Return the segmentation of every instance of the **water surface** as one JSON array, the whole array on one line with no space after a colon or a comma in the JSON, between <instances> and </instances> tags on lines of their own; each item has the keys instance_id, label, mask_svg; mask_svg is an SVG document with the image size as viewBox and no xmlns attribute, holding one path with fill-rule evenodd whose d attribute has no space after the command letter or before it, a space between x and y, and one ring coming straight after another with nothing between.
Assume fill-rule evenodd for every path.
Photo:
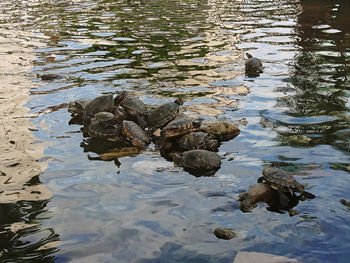
<instances>
[{"instance_id":1,"label":"water surface","mask_svg":"<svg viewBox=\"0 0 350 263\"><path fill-rule=\"evenodd\" d=\"M238 251L258 251L296 258L301 262L346 262L349 257L349 209L338 201L343 198L350 201L348 107L350 34L349 5L346 1L138 1L31 1L23 3L8 1L1 3L1 28L10 28L12 23L34 33L45 46L32 50L36 57L32 76L38 87L31 90L31 99L26 105L39 117L32 119L38 130L33 132L37 140L46 144L45 154L51 161L47 170L30 184L43 183L54 193L51 199L39 202L20 202L0 206L5 211L11 211L2 222L5 226L24 220L40 225L13 234L10 230L2 233L2 261L7 262L54 262L232 262ZM92 98L101 94L118 93L124 90L134 92L146 103L157 104L183 97L187 113L211 120L241 121L241 134L233 140L222 143L219 153L223 158L222 168L212 177L195 177L163 158L152 144L148 150L136 155L123 157L115 161L94 161L90 159L112 147L83 136L80 125L74 124L65 108L54 111L50 107L84 97ZM268 211L262 203L250 213L241 213L236 196L255 183L264 165L269 163L298 174L297 179L317 198L302 202L296 207L301 213L294 217ZM258 78L244 75L244 56L247 51L262 60L265 70ZM218 226L237 229L238 237L229 241L217 239L212 232ZM37 73L55 73L64 75L64 79L46 82L36 78Z\"/></svg>"}]
</instances>

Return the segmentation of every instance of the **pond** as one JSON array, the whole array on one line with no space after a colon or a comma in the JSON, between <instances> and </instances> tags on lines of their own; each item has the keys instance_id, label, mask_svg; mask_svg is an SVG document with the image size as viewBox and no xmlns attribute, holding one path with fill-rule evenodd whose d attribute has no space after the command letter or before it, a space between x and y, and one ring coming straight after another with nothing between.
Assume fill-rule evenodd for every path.
<instances>
[{"instance_id":1,"label":"pond","mask_svg":"<svg viewBox=\"0 0 350 263\"><path fill-rule=\"evenodd\" d=\"M238 251L254 251L287 256L303 262L348 262L350 255L350 208L342 203L341 199L350 200L350 122L349 115L350 65L350 3L345 0L276 0L246 0L242 1L208 0L136 1L132 0L18 1L7 0L0 3L0 28L6 30L14 27L33 34L16 36L29 42L38 42L31 51L35 56L30 77L35 84L25 105L36 118L31 118L35 140L45 146L43 161L49 161L45 171L32 178L26 185L45 185L53 195L38 201L24 200L1 204L0 262L232 262ZM97 161L95 157L113 147L84 136L80 125L73 122L64 104L80 98L93 98L102 94L118 94L122 91L130 91L148 104L154 105L182 98L184 108L189 115L207 120L223 120L238 123L241 132L237 138L221 143L218 154L223 158L221 168L211 177L196 177L162 157L153 143L143 152L108 161ZM241 213L237 196L254 184L261 175L262 167L272 164L290 172L317 198L300 202L296 208L301 213L292 217L285 213L270 212L262 202L249 213ZM265 70L258 76L246 76L244 70L247 52L261 59ZM230 240L217 239L212 232L217 227L228 227L237 230L237 237ZM45 73L61 74L64 78L45 82L36 76ZM28 225L15 232L8 227L23 222Z\"/></svg>"}]
</instances>

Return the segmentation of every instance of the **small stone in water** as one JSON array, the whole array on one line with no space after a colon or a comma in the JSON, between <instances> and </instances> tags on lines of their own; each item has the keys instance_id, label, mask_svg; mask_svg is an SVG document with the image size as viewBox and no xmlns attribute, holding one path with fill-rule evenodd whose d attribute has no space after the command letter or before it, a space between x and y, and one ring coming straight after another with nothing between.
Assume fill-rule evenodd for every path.
<instances>
[{"instance_id":1,"label":"small stone in water","mask_svg":"<svg viewBox=\"0 0 350 263\"><path fill-rule=\"evenodd\" d=\"M229 240L236 237L236 233L231 229L229 228L219 227L214 230L214 232L215 236L220 239Z\"/></svg>"}]
</instances>

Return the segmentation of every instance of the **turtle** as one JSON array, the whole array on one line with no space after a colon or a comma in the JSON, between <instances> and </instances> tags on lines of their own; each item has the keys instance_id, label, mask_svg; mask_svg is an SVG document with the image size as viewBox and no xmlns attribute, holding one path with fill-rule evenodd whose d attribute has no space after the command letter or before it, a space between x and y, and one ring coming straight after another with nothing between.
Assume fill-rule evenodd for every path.
<instances>
[{"instance_id":1,"label":"turtle","mask_svg":"<svg viewBox=\"0 0 350 263\"><path fill-rule=\"evenodd\" d=\"M268 184L274 189L278 192L279 200L280 205L282 210L288 208L289 201L294 197L296 192L301 194L299 199L310 198L310 199L316 197L312 194L304 191L304 186L296 181L294 177L285 171L279 168L271 166L265 166L262 171L263 176L258 179L258 183L266 182Z\"/></svg>"},{"instance_id":2,"label":"turtle","mask_svg":"<svg viewBox=\"0 0 350 263\"><path fill-rule=\"evenodd\" d=\"M114 103L113 96L114 95L110 94L109 95L105 95L99 96L90 101L85 107L85 108L83 112L83 118L84 122L89 123L91 119L96 113L101 112L113 112L114 108Z\"/></svg>"},{"instance_id":3,"label":"turtle","mask_svg":"<svg viewBox=\"0 0 350 263\"><path fill-rule=\"evenodd\" d=\"M249 76L257 76L261 73L263 72L263 67L261 61L257 58L253 57L251 54L247 53L246 52L246 57L247 55L248 59L245 63L245 73Z\"/></svg>"},{"instance_id":4,"label":"turtle","mask_svg":"<svg viewBox=\"0 0 350 263\"><path fill-rule=\"evenodd\" d=\"M86 106L91 100L91 99L86 98L82 98L70 102L68 106L68 112L74 117L81 117L83 114L84 110Z\"/></svg>"},{"instance_id":5,"label":"turtle","mask_svg":"<svg viewBox=\"0 0 350 263\"><path fill-rule=\"evenodd\" d=\"M147 135L141 127L134 122L128 120L124 120L122 123L122 133L131 141L132 145L136 146L137 147L146 147L144 146L150 143L149 135L148 137Z\"/></svg>"},{"instance_id":6,"label":"turtle","mask_svg":"<svg viewBox=\"0 0 350 263\"><path fill-rule=\"evenodd\" d=\"M57 79L62 79L63 77L63 76L58 74L52 73L47 73L45 74L37 74L36 77L46 81L51 81Z\"/></svg>"},{"instance_id":7,"label":"turtle","mask_svg":"<svg viewBox=\"0 0 350 263\"><path fill-rule=\"evenodd\" d=\"M186 151L181 155L175 153L173 158L174 160L174 164L182 167L186 170L192 174L196 176L211 176L220 168L221 164L221 160L218 154L214 152L206 150L200 149Z\"/></svg>"},{"instance_id":8,"label":"turtle","mask_svg":"<svg viewBox=\"0 0 350 263\"><path fill-rule=\"evenodd\" d=\"M121 100L120 104L123 109L144 129L147 125L146 119L148 115L148 109L146 105L138 97L124 93L126 94L125 98Z\"/></svg>"},{"instance_id":9,"label":"turtle","mask_svg":"<svg viewBox=\"0 0 350 263\"><path fill-rule=\"evenodd\" d=\"M181 99L177 99L173 102L168 102L161 105L151 111L148 117L148 126L152 129L160 128L164 126L169 122L174 119L177 115L179 110L179 106L183 104L182 100Z\"/></svg>"},{"instance_id":10,"label":"turtle","mask_svg":"<svg viewBox=\"0 0 350 263\"><path fill-rule=\"evenodd\" d=\"M219 141L226 141L230 140L239 135L240 131L240 130L234 123L226 121L216 121L214 122L209 122L202 125L200 131L206 132L207 133L213 136Z\"/></svg>"},{"instance_id":11,"label":"turtle","mask_svg":"<svg viewBox=\"0 0 350 263\"><path fill-rule=\"evenodd\" d=\"M201 120L197 119L192 119L187 116L188 115L183 114L179 114L176 118L169 122L161 131L161 135L158 144L159 148L161 148L166 149L171 147L171 143L170 141L171 139L185 134L195 130L199 128L201 124Z\"/></svg>"},{"instance_id":12,"label":"turtle","mask_svg":"<svg viewBox=\"0 0 350 263\"><path fill-rule=\"evenodd\" d=\"M220 145L219 141L212 136L204 132L196 131L195 131L184 135L176 139L177 145L181 148L185 150L202 149L208 150L211 151L218 151L219 145Z\"/></svg>"},{"instance_id":13,"label":"turtle","mask_svg":"<svg viewBox=\"0 0 350 263\"><path fill-rule=\"evenodd\" d=\"M106 127L112 126L116 124L117 124L117 119L116 119L114 114L109 112L99 112L94 115L94 116L91 120L91 124L97 124L101 126Z\"/></svg>"},{"instance_id":14,"label":"turtle","mask_svg":"<svg viewBox=\"0 0 350 263\"><path fill-rule=\"evenodd\" d=\"M88 133L91 137L109 140L118 141L120 137L121 131L121 130L119 125L116 125L105 127L98 124L90 124L88 127Z\"/></svg>"}]
</instances>

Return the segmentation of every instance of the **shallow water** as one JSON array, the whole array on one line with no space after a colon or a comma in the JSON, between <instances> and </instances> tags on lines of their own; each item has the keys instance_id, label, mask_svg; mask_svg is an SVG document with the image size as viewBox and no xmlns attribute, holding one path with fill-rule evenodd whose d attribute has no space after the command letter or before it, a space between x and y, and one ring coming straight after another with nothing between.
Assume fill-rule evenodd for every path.
<instances>
[{"instance_id":1,"label":"shallow water","mask_svg":"<svg viewBox=\"0 0 350 263\"><path fill-rule=\"evenodd\" d=\"M51 160L47 170L27 184L44 183L54 195L51 199L39 202L26 201L2 205L1 262L232 262L238 251L258 251L296 258L301 262L347 262L350 255L349 208L340 203L340 199L350 200L349 119L348 91L349 87L350 23L349 19L350 5L345 1L123 1L82 1L29 1L25 3L14 1L1 2L0 27L8 29L15 25L36 34L34 40L42 42L45 46L32 50L36 56L32 77L38 88L30 90L31 98L26 105L37 118L32 119L38 130L33 132L36 139L46 145L45 155ZM48 108L83 97L93 98L99 94L133 91L146 103L157 104L183 97L185 110L193 116L214 120L241 121L241 135L222 144L218 153L223 157L223 164L214 177L194 177L163 158L152 146L138 155L122 157L115 161L93 161L90 157L95 157L114 145L104 145L83 136L80 125L72 124L66 108L55 110ZM250 213L240 212L237 195L255 183L265 163L270 163L300 175L295 178L317 197L300 203L296 207L301 213L293 217L268 211L262 203ZM264 71L258 78L244 75L244 56L247 51L262 60ZM229 241L217 239L212 232L218 226L237 229L238 237ZM61 73L66 78L49 82L41 81L35 74ZM5 227L23 221L34 226L13 233Z\"/></svg>"}]
</instances>

